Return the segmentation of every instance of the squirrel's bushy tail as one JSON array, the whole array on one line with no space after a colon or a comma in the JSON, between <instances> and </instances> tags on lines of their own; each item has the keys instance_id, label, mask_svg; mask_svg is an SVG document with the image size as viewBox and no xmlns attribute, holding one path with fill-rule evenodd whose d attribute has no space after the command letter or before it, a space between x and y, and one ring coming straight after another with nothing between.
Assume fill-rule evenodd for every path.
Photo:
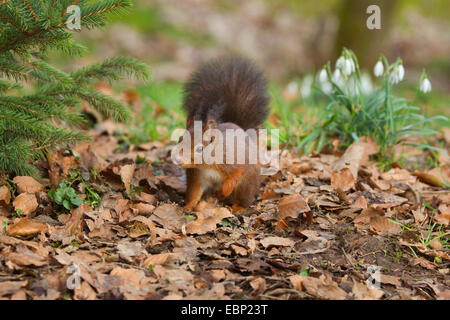
<instances>
[{"instance_id":1,"label":"squirrel's bushy tail","mask_svg":"<svg viewBox=\"0 0 450 320\"><path fill-rule=\"evenodd\" d=\"M188 125L195 120L199 120L204 122L211 118L219 122L231 122L236 124L245 130L251 128L256 128L262 124L269 114L268 104L270 100L267 87L267 82L263 74L250 60L240 57L230 57L228 58L215 60L203 65L193 73L185 85L184 92L184 101L183 106L187 112L188 116Z\"/></svg>"}]
</instances>

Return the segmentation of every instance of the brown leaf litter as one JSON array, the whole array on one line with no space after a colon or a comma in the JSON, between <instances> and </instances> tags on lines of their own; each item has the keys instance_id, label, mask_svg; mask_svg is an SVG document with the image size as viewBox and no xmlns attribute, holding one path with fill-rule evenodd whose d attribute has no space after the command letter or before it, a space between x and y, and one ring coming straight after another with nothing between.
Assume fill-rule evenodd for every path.
<instances>
[{"instance_id":1,"label":"brown leaf litter","mask_svg":"<svg viewBox=\"0 0 450 320\"><path fill-rule=\"evenodd\" d=\"M379 150L372 138L364 137L352 145L342 154L316 154L300 156L286 150L282 151L280 171L271 176L265 177L258 200L241 214L235 216L227 204L212 197L199 204L196 212L183 211L186 178L183 170L170 161L170 144L153 142L124 150L119 148L113 123L102 123L93 133L94 141L75 148L76 157L70 152L56 151L48 155L43 178L17 177L0 186L0 299L320 299L448 299L450 259L448 250L450 206L449 189L445 185L449 170L448 163L437 169L410 171L399 166L382 173L370 158ZM86 203L69 211L57 205L47 196L48 191L66 178L75 168L86 182L75 181L70 184ZM375 288L368 285L370 266L379 266L379 287ZM102 197L98 207L89 201L89 190L94 190ZM78 285L69 289L68 284Z\"/></svg>"}]
</instances>

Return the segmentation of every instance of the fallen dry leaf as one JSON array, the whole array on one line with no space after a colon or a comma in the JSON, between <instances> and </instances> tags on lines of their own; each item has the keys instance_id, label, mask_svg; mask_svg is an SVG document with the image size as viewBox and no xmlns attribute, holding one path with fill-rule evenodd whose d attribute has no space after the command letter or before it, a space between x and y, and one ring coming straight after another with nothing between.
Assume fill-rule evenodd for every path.
<instances>
[{"instance_id":1,"label":"fallen dry leaf","mask_svg":"<svg viewBox=\"0 0 450 320\"><path fill-rule=\"evenodd\" d=\"M35 195L34 194L26 193L22 193L14 199L13 204L14 207L16 211L20 210L20 214L27 215L35 211L39 204L38 203Z\"/></svg>"},{"instance_id":2,"label":"fallen dry leaf","mask_svg":"<svg viewBox=\"0 0 450 320\"><path fill-rule=\"evenodd\" d=\"M13 263L16 265L23 266L29 266L33 265L38 267L46 265L48 263L46 257L43 257L36 254L30 251L25 249L26 250L21 250L24 252L17 252L11 253L8 255L8 259Z\"/></svg>"},{"instance_id":3,"label":"fallen dry leaf","mask_svg":"<svg viewBox=\"0 0 450 320\"><path fill-rule=\"evenodd\" d=\"M443 224L447 227L450 223L450 205L443 203L438 206L439 212L434 218L438 223Z\"/></svg>"},{"instance_id":4,"label":"fallen dry leaf","mask_svg":"<svg viewBox=\"0 0 450 320\"><path fill-rule=\"evenodd\" d=\"M295 275L288 277L294 287L295 288L300 291L304 290L309 294L320 299L333 300L345 300L347 295L345 291L338 287L337 283L332 280L328 274L323 274L318 278L311 277L309 276Z\"/></svg>"},{"instance_id":5,"label":"fallen dry leaf","mask_svg":"<svg viewBox=\"0 0 450 320\"><path fill-rule=\"evenodd\" d=\"M88 282L84 281L83 280L79 288L74 289L74 299L77 300L96 300L97 296L96 292L94 290L89 284Z\"/></svg>"},{"instance_id":6,"label":"fallen dry leaf","mask_svg":"<svg viewBox=\"0 0 450 320\"><path fill-rule=\"evenodd\" d=\"M127 194L130 194L131 185L132 177L133 179L133 174L135 170L135 164L129 164L122 166L120 170L120 176L123 183L125 187Z\"/></svg>"},{"instance_id":7,"label":"fallen dry leaf","mask_svg":"<svg viewBox=\"0 0 450 320\"><path fill-rule=\"evenodd\" d=\"M28 280L23 280L25 281L8 281L0 282L0 297L14 293L20 289L28 285Z\"/></svg>"},{"instance_id":8,"label":"fallen dry leaf","mask_svg":"<svg viewBox=\"0 0 450 320\"><path fill-rule=\"evenodd\" d=\"M440 250L443 249L443 245L441 243L438 239L434 239L429 243L429 247L432 249Z\"/></svg>"},{"instance_id":9,"label":"fallen dry leaf","mask_svg":"<svg viewBox=\"0 0 450 320\"><path fill-rule=\"evenodd\" d=\"M264 292L265 291L267 287L266 282L264 278L259 277L255 279L254 278L251 282L250 280L250 285L255 292L256 294L260 294Z\"/></svg>"},{"instance_id":10,"label":"fallen dry leaf","mask_svg":"<svg viewBox=\"0 0 450 320\"><path fill-rule=\"evenodd\" d=\"M136 257L144 253L145 255L146 251L143 248L141 243L139 242L131 242L128 240L122 240L117 244L117 248L119 252L119 256L126 261L131 262L134 260L132 258Z\"/></svg>"},{"instance_id":11,"label":"fallen dry leaf","mask_svg":"<svg viewBox=\"0 0 450 320\"><path fill-rule=\"evenodd\" d=\"M11 199L11 194L9 188L5 185L0 187L0 203L2 200L5 205L9 204Z\"/></svg>"},{"instance_id":12,"label":"fallen dry leaf","mask_svg":"<svg viewBox=\"0 0 450 320\"><path fill-rule=\"evenodd\" d=\"M150 215L153 211L155 208L155 206L146 203L140 202L141 203L131 204L131 208L136 211L137 214L142 215Z\"/></svg>"},{"instance_id":13,"label":"fallen dry leaf","mask_svg":"<svg viewBox=\"0 0 450 320\"><path fill-rule=\"evenodd\" d=\"M382 216L374 216L376 217L371 217L370 220L369 224L378 234L389 235L394 235L399 234L402 230L401 226L391 221L386 217Z\"/></svg>"},{"instance_id":14,"label":"fallen dry leaf","mask_svg":"<svg viewBox=\"0 0 450 320\"><path fill-rule=\"evenodd\" d=\"M331 185L336 188L339 188L343 191L347 191L355 187L355 183L358 175L358 171L360 164L364 151L364 146L355 143L350 146L347 149L340 159L334 164L332 168L331 181Z\"/></svg>"},{"instance_id":15,"label":"fallen dry leaf","mask_svg":"<svg viewBox=\"0 0 450 320\"><path fill-rule=\"evenodd\" d=\"M301 254L316 254L321 252L325 252L329 248L330 244L330 240L332 240L336 237L333 234L325 232L320 232L312 230L302 230L300 233L308 238L307 240L296 245L297 251Z\"/></svg>"},{"instance_id":16,"label":"fallen dry leaf","mask_svg":"<svg viewBox=\"0 0 450 320\"><path fill-rule=\"evenodd\" d=\"M371 136L366 136L364 137L360 137L359 140L360 145L363 146L364 150L361 160L360 166L361 165L365 165L368 163L369 159L370 156L379 152L380 148Z\"/></svg>"},{"instance_id":17,"label":"fallen dry leaf","mask_svg":"<svg viewBox=\"0 0 450 320\"><path fill-rule=\"evenodd\" d=\"M17 185L17 189L18 193L22 193L26 192L27 193L34 193L39 192L44 190L44 188L42 184L41 184L33 178L28 176L16 176L13 180L13 182Z\"/></svg>"},{"instance_id":18,"label":"fallen dry leaf","mask_svg":"<svg viewBox=\"0 0 450 320\"><path fill-rule=\"evenodd\" d=\"M178 177L172 176L156 176L155 179L156 182L161 182L177 191L177 192L182 193L186 192L186 182L181 181Z\"/></svg>"},{"instance_id":19,"label":"fallen dry leaf","mask_svg":"<svg viewBox=\"0 0 450 320\"><path fill-rule=\"evenodd\" d=\"M147 268L151 265L154 266L159 265L163 265L175 259L180 254L174 253L162 253L160 254L148 255L147 257L143 263L143 267Z\"/></svg>"},{"instance_id":20,"label":"fallen dry leaf","mask_svg":"<svg viewBox=\"0 0 450 320\"><path fill-rule=\"evenodd\" d=\"M352 292L354 295L355 299L362 300L378 300L385 294L382 290L374 288L369 288L365 283L361 283L356 281L355 280Z\"/></svg>"},{"instance_id":21,"label":"fallen dry leaf","mask_svg":"<svg viewBox=\"0 0 450 320\"><path fill-rule=\"evenodd\" d=\"M10 300L25 300L27 299L25 290L22 289L18 291L12 295L11 296Z\"/></svg>"},{"instance_id":22,"label":"fallen dry leaf","mask_svg":"<svg viewBox=\"0 0 450 320\"><path fill-rule=\"evenodd\" d=\"M12 236L26 236L35 234L40 232L44 232L48 229L46 225L39 222L37 222L30 218L21 218L18 222L11 226L7 229L7 233Z\"/></svg>"},{"instance_id":23,"label":"fallen dry leaf","mask_svg":"<svg viewBox=\"0 0 450 320\"><path fill-rule=\"evenodd\" d=\"M47 160L49 167L49 172L48 170L51 186L57 186L68 173L70 169L77 168L79 164L73 155L67 156L63 155L63 152L59 150L54 152L47 152Z\"/></svg>"},{"instance_id":24,"label":"fallen dry leaf","mask_svg":"<svg viewBox=\"0 0 450 320\"><path fill-rule=\"evenodd\" d=\"M169 229L176 232L180 232L182 226L186 223L186 219L182 211L178 206L170 204L163 204L156 208L153 213L150 217L150 219L158 223L164 227L164 228Z\"/></svg>"},{"instance_id":25,"label":"fallen dry leaf","mask_svg":"<svg viewBox=\"0 0 450 320\"><path fill-rule=\"evenodd\" d=\"M450 181L450 168L444 166L440 168L435 168L426 172L420 172L416 171L412 174L416 176L423 182L436 187L444 187L445 181Z\"/></svg>"},{"instance_id":26,"label":"fallen dry leaf","mask_svg":"<svg viewBox=\"0 0 450 320\"><path fill-rule=\"evenodd\" d=\"M295 241L292 240L288 238L276 237L267 237L263 239L260 242L265 248L281 246L287 247L291 247L295 245Z\"/></svg>"},{"instance_id":27,"label":"fallen dry leaf","mask_svg":"<svg viewBox=\"0 0 450 320\"><path fill-rule=\"evenodd\" d=\"M229 210L225 208L207 208L202 211L197 213L197 220L190 222L186 224L186 234L203 234L216 230L217 224L221 222L224 218L232 217L233 216Z\"/></svg>"},{"instance_id":28,"label":"fallen dry leaf","mask_svg":"<svg viewBox=\"0 0 450 320\"><path fill-rule=\"evenodd\" d=\"M391 276L383 274L381 274L380 277L380 282L384 284L388 284L393 285L397 287L401 287L402 285L401 281L400 281L399 277Z\"/></svg>"},{"instance_id":29,"label":"fallen dry leaf","mask_svg":"<svg viewBox=\"0 0 450 320\"><path fill-rule=\"evenodd\" d=\"M281 200L279 204L279 209L280 219L284 219L288 217L296 219L302 213L309 212L310 208L302 196L298 194L292 195L284 196Z\"/></svg>"},{"instance_id":30,"label":"fallen dry leaf","mask_svg":"<svg viewBox=\"0 0 450 320\"><path fill-rule=\"evenodd\" d=\"M400 233L402 229L399 225L393 222L388 218L384 216L384 210L377 208L370 207L363 210L359 216L354 219L355 226L364 228L368 226L374 231L379 234L388 235L394 235Z\"/></svg>"},{"instance_id":31,"label":"fallen dry leaf","mask_svg":"<svg viewBox=\"0 0 450 320\"><path fill-rule=\"evenodd\" d=\"M240 255L242 256L246 256L248 253L246 249L240 246L232 244L231 247L235 253Z\"/></svg>"}]
</instances>

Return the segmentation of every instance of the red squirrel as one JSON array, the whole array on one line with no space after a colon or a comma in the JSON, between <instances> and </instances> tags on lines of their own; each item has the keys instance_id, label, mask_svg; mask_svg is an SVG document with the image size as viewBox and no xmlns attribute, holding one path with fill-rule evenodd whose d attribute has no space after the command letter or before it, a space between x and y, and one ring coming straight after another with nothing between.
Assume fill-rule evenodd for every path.
<instances>
[{"instance_id":1,"label":"red squirrel","mask_svg":"<svg viewBox=\"0 0 450 320\"><path fill-rule=\"evenodd\" d=\"M202 133L210 129L216 129L225 136L226 130L247 129L258 129L266 119L269 113L268 104L270 100L267 87L267 81L262 73L250 60L240 57L229 57L204 64L193 73L185 85L183 106L187 113L186 129L193 136L195 121L201 121ZM219 200L231 198L233 212L249 207L255 200L261 183L259 162L249 162L249 152L245 153L244 162L236 163L226 163L225 158L232 152L226 149L226 139L202 138L200 144L195 145L194 139L191 139L191 161L183 162L182 166L186 167L187 187L185 202L185 210L193 210L206 192L214 192ZM194 164L194 154L202 151L210 144L214 143L223 145L223 161L219 163L207 163ZM254 143L258 144L258 136L254 139L246 135L245 142L246 151ZM234 155L243 150L236 142L234 146Z\"/></svg>"}]
</instances>

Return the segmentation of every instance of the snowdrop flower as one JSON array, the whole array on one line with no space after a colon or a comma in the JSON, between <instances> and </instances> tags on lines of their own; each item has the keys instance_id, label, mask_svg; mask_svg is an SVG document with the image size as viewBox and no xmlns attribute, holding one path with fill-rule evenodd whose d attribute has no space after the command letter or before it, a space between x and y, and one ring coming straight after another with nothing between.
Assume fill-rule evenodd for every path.
<instances>
[{"instance_id":1,"label":"snowdrop flower","mask_svg":"<svg viewBox=\"0 0 450 320\"><path fill-rule=\"evenodd\" d=\"M361 90L365 95L369 94L372 90L373 89L372 82L370 77L371 76L366 73L365 73L361 75Z\"/></svg>"},{"instance_id":2,"label":"snowdrop flower","mask_svg":"<svg viewBox=\"0 0 450 320\"><path fill-rule=\"evenodd\" d=\"M324 67L320 72L319 75L319 80L322 84L323 83L328 81L328 77L327 72Z\"/></svg>"},{"instance_id":3,"label":"snowdrop flower","mask_svg":"<svg viewBox=\"0 0 450 320\"><path fill-rule=\"evenodd\" d=\"M398 76L396 71L394 70L389 76L389 81L393 84L397 84L399 81Z\"/></svg>"},{"instance_id":4,"label":"snowdrop flower","mask_svg":"<svg viewBox=\"0 0 450 320\"><path fill-rule=\"evenodd\" d=\"M381 60L377 60L379 61L375 64L374 69L374 75L377 77L379 77L383 75L384 71L384 66Z\"/></svg>"},{"instance_id":5,"label":"snowdrop flower","mask_svg":"<svg viewBox=\"0 0 450 320\"><path fill-rule=\"evenodd\" d=\"M352 58L349 58L346 60L346 64L350 66L349 67L350 73L352 73L356 71L356 67L353 59Z\"/></svg>"},{"instance_id":6,"label":"snowdrop flower","mask_svg":"<svg viewBox=\"0 0 450 320\"><path fill-rule=\"evenodd\" d=\"M345 58L342 56L337 60L336 64L336 68L341 70L343 74L348 75L349 75L356 70L355 64L353 60L350 58Z\"/></svg>"},{"instance_id":7,"label":"snowdrop flower","mask_svg":"<svg viewBox=\"0 0 450 320\"><path fill-rule=\"evenodd\" d=\"M311 75L307 75L303 80L300 90L301 93L304 98L307 98L311 93L311 88L313 81L313 79Z\"/></svg>"},{"instance_id":8,"label":"snowdrop flower","mask_svg":"<svg viewBox=\"0 0 450 320\"><path fill-rule=\"evenodd\" d=\"M342 90L345 86L345 79L344 79L340 70L341 69L335 69L335 71L333 73L332 77L333 81L337 84L335 85L339 86Z\"/></svg>"},{"instance_id":9,"label":"snowdrop flower","mask_svg":"<svg viewBox=\"0 0 450 320\"><path fill-rule=\"evenodd\" d=\"M330 82L326 81L327 82L322 82L321 85L322 91L326 94L330 94L332 90L332 86Z\"/></svg>"},{"instance_id":10,"label":"snowdrop flower","mask_svg":"<svg viewBox=\"0 0 450 320\"><path fill-rule=\"evenodd\" d=\"M404 68L402 64L398 64L400 65L395 66L389 77L390 82L394 84L396 84L403 80L405 72Z\"/></svg>"},{"instance_id":11,"label":"snowdrop flower","mask_svg":"<svg viewBox=\"0 0 450 320\"><path fill-rule=\"evenodd\" d=\"M293 81L289 83L286 89L287 93L291 95L297 95L299 88L297 82Z\"/></svg>"},{"instance_id":12,"label":"snowdrop flower","mask_svg":"<svg viewBox=\"0 0 450 320\"><path fill-rule=\"evenodd\" d=\"M347 58L344 63L344 67L343 70L344 74L349 75L351 74L352 70L350 61Z\"/></svg>"},{"instance_id":13,"label":"snowdrop flower","mask_svg":"<svg viewBox=\"0 0 450 320\"><path fill-rule=\"evenodd\" d=\"M345 67L345 58L342 56L340 56L337 60L335 66L338 70L339 69L343 70Z\"/></svg>"},{"instance_id":14,"label":"snowdrop flower","mask_svg":"<svg viewBox=\"0 0 450 320\"><path fill-rule=\"evenodd\" d=\"M431 91L432 89L431 83L427 77L425 77L422 81L420 85L420 91L424 92L422 93L427 93Z\"/></svg>"},{"instance_id":15,"label":"snowdrop flower","mask_svg":"<svg viewBox=\"0 0 450 320\"><path fill-rule=\"evenodd\" d=\"M287 101L292 101L296 100L299 96L299 86L297 82L295 81L291 81L286 87L283 91L283 98Z\"/></svg>"},{"instance_id":16,"label":"snowdrop flower","mask_svg":"<svg viewBox=\"0 0 450 320\"><path fill-rule=\"evenodd\" d=\"M399 81L402 81L404 77L405 73L405 71L403 65L404 64L400 64L398 67L398 73Z\"/></svg>"},{"instance_id":17,"label":"snowdrop flower","mask_svg":"<svg viewBox=\"0 0 450 320\"><path fill-rule=\"evenodd\" d=\"M346 91L349 95L359 95L359 89L354 78L350 78L348 81L343 87L345 87Z\"/></svg>"},{"instance_id":18,"label":"snowdrop flower","mask_svg":"<svg viewBox=\"0 0 450 320\"><path fill-rule=\"evenodd\" d=\"M339 69L335 69L335 71L334 71L332 76L334 81L337 82L338 82L342 79L342 75Z\"/></svg>"}]
</instances>

